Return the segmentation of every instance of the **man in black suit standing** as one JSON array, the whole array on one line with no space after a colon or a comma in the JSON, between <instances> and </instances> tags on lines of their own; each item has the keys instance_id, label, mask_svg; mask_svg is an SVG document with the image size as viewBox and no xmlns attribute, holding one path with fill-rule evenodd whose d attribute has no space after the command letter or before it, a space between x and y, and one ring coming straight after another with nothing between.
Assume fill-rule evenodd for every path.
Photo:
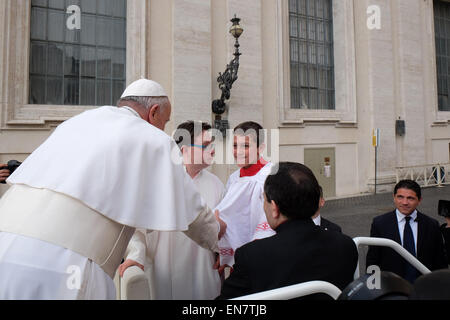
<instances>
[{"instance_id":1,"label":"man in black suit standing","mask_svg":"<svg viewBox=\"0 0 450 320\"><path fill-rule=\"evenodd\" d=\"M320 194L319 185L311 170L299 163L281 162L277 172L268 176L264 186L264 210L269 224L276 234L270 237L248 243L236 250L234 270L224 282L219 299L227 299L314 280L320 280L330 282L342 290L352 281L358 258L356 246L350 237L337 232L326 230L314 224L311 218L318 209Z\"/></svg>"},{"instance_id":2,"label":"man in black suit standing","mask_svg":"<svg viewBox=\"0 0 450 320\"><path fill-rule=\"evenodd\" d=\"M320 190L320 194L319 207L317 211L312 218L313 222L317 225L322 227L326 230L331 230L336 231L342 233L342 230L340 226L328 220L321 216L320 211L320 210L325 204L325 200L323 197L323 191L321 186L319 186Z\"/></svg>"},{"instance_id":3,"label":"man in black suit standing","mask_svg":"<svg viewBox=\"0 0 450 320\"><path fill-rule=\"evenodd\" d=\"M427 267L432 270L447 268L446 256L442 237L439 229L439 225L436 220L425 215L416 210L422 199L420 186L414 181L410 180L402 180L394 187L394 202L396 210L374 218L372 223L370 236L394 240L405 248ZM413 283L420 274L415 268L393 250L387 247L371 246L368 251L366 262L366 266L375 265L379 266L381 270L393 272Z\"/></svg>"}]
</instances>

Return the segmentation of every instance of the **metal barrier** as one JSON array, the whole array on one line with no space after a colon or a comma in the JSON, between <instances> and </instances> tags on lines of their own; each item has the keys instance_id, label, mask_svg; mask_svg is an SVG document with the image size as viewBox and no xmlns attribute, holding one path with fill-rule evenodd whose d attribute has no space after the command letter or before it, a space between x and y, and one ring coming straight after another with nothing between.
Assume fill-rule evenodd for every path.
<instances>
[{"instance_id":1,"label":"metal barrier","mask_svg":"<svg viewBox=\"0 0 450 320\"><path fill-rule=\"evenodd\" d=\"M357 247L359 254L359 248L361 245L380 246L385 246L393 249L394 250L405 259L419 271L423 274L432 272L425 266L415 257L399 244L392 240L383 238L365 237L354 237L353 240ZM355 270L354 279L361 277L359 270L359 261Z\"/></svg>"},{"instance_id":2,"label":"metal barrier","mask_svg":"<svg viewBox=\"0 0 450 320\"><path fill-rule=\"evenodd\" d=\"M328 282L322 281L311 281L302 283L284 287L265 291L232 299L230 300L286 300L317 293L324 293L330 296L335 300L338 298L341 293L341 290L332 284Z\"/></svg>"},{"instance_id":3,"label":"metal barrier","mask_svg":"<svg viewBox=\"0 0 450 320\"><path fill-rule=\"evenodd\" d=\"M446 184L450 184L450 179L446 179L450 170L450 163L445 164L433 164L416 166L400 167L396 167L396 183L404 179L409 179L415 181L420 185L425 187L430 186L441 186Z\"/></svg>"}]
</instances>

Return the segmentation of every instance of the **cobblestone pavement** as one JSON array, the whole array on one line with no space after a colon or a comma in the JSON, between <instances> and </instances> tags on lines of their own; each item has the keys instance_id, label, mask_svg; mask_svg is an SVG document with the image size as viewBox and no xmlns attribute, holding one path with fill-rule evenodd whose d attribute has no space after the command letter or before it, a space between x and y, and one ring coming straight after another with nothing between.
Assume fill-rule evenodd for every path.
<instances>
[{"instance_id":1,"label":"cobblestone pavement","mask_svg":"<svg viewBox=\"0 0 450 320\"><path fill-rule=\"evenodd\" d=\"M343 232L351 237L364 236L369 236L371 223L374 217L390 211L394 210L393 197L392 193L384 193L375 195L365 195L357 197L339 199L327 201L321 212L322 216L336 223L342 227ZM418 208L419 211L437 220L441 224L446 221L437 214L438 202L439 199L450 200L450 186L443 187L434 187L422 188L422 201ZM360 252L360 261L364 261L367 248L363 248ZM364 264L361 264L361 268L364 268Z\"/></svg>"}]
</instances>

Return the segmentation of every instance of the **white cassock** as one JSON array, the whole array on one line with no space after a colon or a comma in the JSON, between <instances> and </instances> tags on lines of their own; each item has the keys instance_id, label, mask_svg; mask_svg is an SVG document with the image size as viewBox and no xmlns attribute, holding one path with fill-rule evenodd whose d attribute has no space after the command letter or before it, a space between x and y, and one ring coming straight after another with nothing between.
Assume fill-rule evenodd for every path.
<instances>
[{"instance_id":1,"label":"white cassock","mask_svg":"<svg viewBox=\"0 0 450 320\"><path fill-rule=\"evenodd\" d=\"M270 173L272 165L269 161L255 176L250 176L240 177L240 169L231 174L227 183L225 196L218 206L214 210L219 210L221 219L227 223L227 228L225 234L219 241L219 245L221 265L226 264L233 267L234 261L234 254L236 249L247 243L256 239L262 239L276 234L270 227L267 221L264 210L264 197L263 195L265 179Z\"/></svg>"},{"instance_id":2,"label":"white cassock","mask_svg":"<svg viewBox=\"0 0 450 320\"><path fill-rule=\"evenodd\" d=\"M30 155L7 181L11 186L0 200L0 299L115 299L115 289L113 277L135 228L170 231L183 231L204 247L216 251L218 226L213 214L195 189L191 178L186 174L178 147L167 134L144 121L131 109L106 106L85 112L62 123L48 139Z\"/></svg>"},{"instance_id":3,"label":"white cassock","mask_svg":"<svg viewBox=\"0 0 450 320\"><path fill-rule=\"evenodd\" d=\"M181 232L153 232L145 234L141 230L137 230L129 243L127 259L131 259L142 264L149 281L151 295L151 299L158 300L206 300L213 299L220 294L221 281L217 271L212 268L215 262L215 254L209 250L203 249ZM201 170L193 180L194 184L209 207L215 207L222 199L225 189L223 184L218 177L206 170Z\"/></svg>"}]
</instances>

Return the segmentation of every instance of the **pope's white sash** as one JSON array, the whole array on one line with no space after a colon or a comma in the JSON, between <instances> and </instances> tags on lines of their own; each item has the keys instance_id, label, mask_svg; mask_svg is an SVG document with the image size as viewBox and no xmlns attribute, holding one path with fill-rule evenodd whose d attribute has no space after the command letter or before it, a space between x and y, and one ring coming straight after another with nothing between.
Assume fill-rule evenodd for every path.
<instances>
[{"instance_id":1,"label":"pope's white sash","mask_svg":"<svg viewBox=\"0 0 450 320\"><path fill-rule=\"evenodd\" d=\"M0 231L20 235L45 241L71 250L88 258L98 264L112 279L124 255L128 243L134 231L134 228L123 225L106 217L98 212L93 210L74 198L46 189L33 188L25 185L15 184L10 187L0 200Z\"/></svg>"}]
</instances>

